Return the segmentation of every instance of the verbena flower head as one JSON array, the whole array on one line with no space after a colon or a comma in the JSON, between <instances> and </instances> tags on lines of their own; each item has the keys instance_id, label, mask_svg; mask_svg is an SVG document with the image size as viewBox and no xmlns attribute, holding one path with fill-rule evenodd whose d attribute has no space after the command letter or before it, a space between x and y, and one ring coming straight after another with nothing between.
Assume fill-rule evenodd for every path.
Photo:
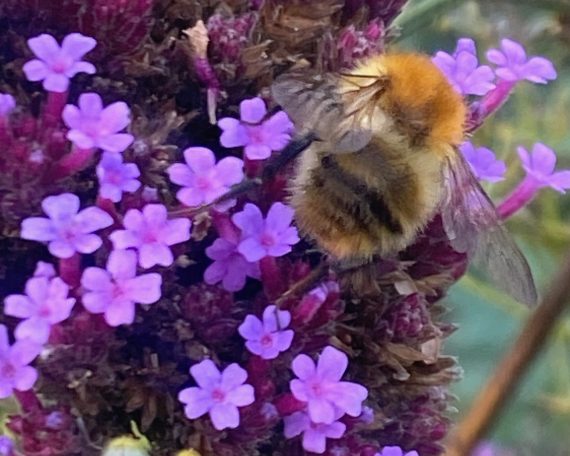
<instances>
[{"instance_id":1,"label":"verbena flower head","mask_svg":"<svg viewBox=\"0 0 570 456\"><path fill-rule=\"evenodd\" d=\"M532 57L529 59L524 48L521 44L509 39L501 40L500 49L490 49L486 55L488 60L499 66L495 71L498 77L504 80L513 82L527 79L529 82L545 84L550 80L556 79L557 75L556 71L551 61L542 57Z\"/></svg>"},{"instance_id":2,"label":"verbena flower head","mask_svg":"<svg viewBox=\"0 0 570 456\"><path fill-rule=\"evenodd\" d=\"M7 329L5 325L0 325L0 399L6 398L12 395L14 390L22 391L26 391L32 388L37 379L37 370L28 365L39 355L42 346L30 340L18 340L11 346L9 342Z\"/></svg>"},{"instance_id":3,"label":"verbena flower head","mask_svg":"<svg viewBox=\"0 0 570 456\"><path fill-rule=\"evenodd\" d=\"M506 163L497 159L493 151L484 147L475 147L469 140L460 145L460 149L463 155L469 163L476 177L481 180L485 180L491 182L497 182L503 180L506 169Z\"/></svg>"},{"instance_id":4,"label":"verbena flower head","mask_svg":"<svg viewBox=\"0 0 570 456\"><path fill-rule=\"evenodd\" d=\"M43 86L46 91L55 92L63 92L67 91L70 79L78 73L85 73L94 74L96 70L93 64L82 61L83 56L94 48L97 44L96 40L78 33L71 33L64 38L61 47L53 36L45 33L28 40L28 45L37 58L24 64L23 69L29 81L43 81Z\"/></svg>"},{"instance_id":5,"label":"verbena flower head","mask_svg":"<svg viewBox=\"0 0 570 456\"><path fill-rule=\"evenodd\" d=\"M59 258L69 258L77 252L87 254L94 253L102 244L102 239L92 232L109 227L113 222L112 217L106 212L96 207L89 207L80 211L80 200L76 195L68 193L58 195L46 197L42 203L42 208L49 218L39 217L31 217L22 221L21 238L43 242L47 242L50 253Z\"/></svg>"},{"instance_id":6,"label":"verbena flower head","mask_svg":"<svg viewBox=\"0 0 570 456\"><path fill-rule=\"evenodd\" d=\"M291 319L291 313L285 310L279 312L275 305L270 305L264 309L262 320L253 315L247 315L244 321L238 328L238 332L246 341L245 345L250 352L264 359L274 359L278 356L280 352L286 351L291 345L294 335L294 331L285 329L289 326Z\"/></svg>"},{"instance_id":7,"label":"verbena flower head","mask_svg":"<svg viewBox=\"0 0 570 456\"><path fill-rule=\"evenodd\" d=\"M190 373L199 386L183 389L178 396L179 400L185 404L185 413L188 419L197 419L208 412L214 426L218 430L229 428L238 428L240 419L238 408L252 404L255 400L253 387L245 382L247 378L247 372L235 363L228 366L221 373L212 360L207 359L190 367Z\"/></svg>"},{"instance_id":8,"label":"verbena flower head","mask_svg":"<svg viewBox=\"0 0 570 456\"><path fill-rule=\"evenodd\" d=\"M105 107L100 96L96 93L84 93L79 96L78 106L69 104L65 106L62 114L64 122L70 129L66 136L77 147L81 149L99 148L111 152L122 152L133 142L134 138L130 133L118 133L130 125L130 110L126 102L115 102Z\"/></svg>"},{"instance_id":9,"label":"verbena flower head","mask_svg":"<svg viewBox=\"0 0 570 456\"><path fill-rule=\"evenodd\" d=\"M375 456L419 456L417 452L415 451L406 452L403 450L398 446L386 446L388 447L384 447L382 451L376 454Z\"/></svg>"},{"instance_id":10,"label":"verbena flower head","mask_svg":"<svg viewBox=\"0 0 570 456\"><path fill-rule=\"evenodd\" d=\"M346 425L336 420L329 424L312 422L308 414L304 411L300 411L284 418L284 436L289 439L302 434L302 445L304 450L315 453L320 454L324 453L326 449L326 438L337 439L341 438L346 430ZM335 417L339 418L338 413Z\"/></svg>"},{"instance_id":11,"label":"verbena flower head","mask_svg":"<svg viewBox=\"0 0 570 456\"><path fill-rule=\"evenodd\" d=\"M554 172L557 159L556 154L551 148L541 143L535 143L530 154L525 148L521 146L517 148L518 154L529 179L539 187L546 187L548 186L561 193L565 193L566 189L570 189L570 170Z\"/></svg>"},{"instance_id":12,"label":"verbena flower head","mask_svg":"<svg viewBox=\"0 0 570 456\"><path fill-rule=\"evenodd\" d=\"M242 238L238 246L238 250L249 261L257 261L267 256L279 257L287 254L292 250L291 246L300 241L296 227L291 226L294 213L293 209L279 202L273 204L269 210L265 220L260 210L255 204L247 203L242 211L233 215L232 220L242 231Z\"/></svg>"},{"instance_id":13,"label":"verbena flower head","mask_svg":"<svg viewBox=\"0 0 570 456\"><path fill-rule=\"evenodd\" d=\"M493 70L489 66L483 65L479 66L474 40L464 38L459 40L455 51L453 55L440 51L436 53L432 60L443 72L456 90L463 95L484 95L495 87L494 81L495 77Z\"/></svg>"},{"instance_id":14,"label":"verbena flower head","mask_svg":"<svg viewBox=\"0 0 570 456\"><path fill-rule=\"evenodd\" d=\"M147 204L141 211L137 209L131 209L126 213L123 222L125 229L115 231L109 236L115 249L123 249L134 248L138 250L140 267L147 269L155 265L169 266L173 263L174 259L170 246L190 240L191 221L185 218L179 218L168 220L167 208L161 204Z\"/></svg>"},{"instance_id":15,"label":"verbena flower head","mask_svg":"<svg viewBox=\"0 0 570 456\"><path fill-rule=\"evenodd\" d=\"M296 399L307 403L308 414L312 422L329 424L335 421L336 412L340 411L354 417L359 416L362 410L362 403L368 395L367 389L363 386L355 383L340 381L348 366L348 357L341 351L331 346L327 346L319 357L316 367L313 360L308 356L303 354L299 355L293 360L292 367L293 371L298 378L291 381L290 386L292 392Z\"/></svg>"},{"instance_id":16,"label":"verbena flower head","mask_svg":"<svg viewBox=\"0 0 570 456\"><path fill-rule=\"evenodd\" d=\"M59 323L69 318L70 314L75 303L75 299L68 297L69 287L59 276L52 279L45 277L33 277L26 282L25 295L16 294L7 296L4 301L4 313L24 320L17 325L15 335L18 340L29 339L39 344L47 343L52 325Z\"/></svg>"},{"instance_id":17,"label":"verbena flower head","mask_svg":"<svg viewBox=\"0 0 570 456\"><path fill-rule=\"evenodd\" d=\"M224 289L231 292L239 291L244 287L247 277L260 278L259 262L249 262L237 249L237 243L223 238L217 238L213 244L206 249L206 255L215 261L204 271L204 281L208 284L212 285L221 282Z\"/></svg>"},{"instance_id":18,"label":"verbena flower head","mask_svg":"<svg viewBox=\"0 0 570 456\"><path fill-rule=\"evenodd\" d=\"M282 150L290 140L294 125L284 111L279 111L268 119L263 121L267 113L265 102L260 98L253 98L240 102L240 120L227 117L219 120L218 125L223 131L219 141L225 148L245 146L245 156L252 160L259 160L268 158L272 152Z\"/></svg>"},{"instance_id":19,"label":"verbena flower head","mask_svg":"<svg viewBox=\"0 0 570 456\"><path fill-rule=\"evenodd\" d=\"M167 171L170 179L173 183L183 186L176 194L177 198L182 204L192 207L208 204L228 191L231 186L243 180L243 161L235 157L228 157L221 159L217 164L213 151L203 147L191 147L184 151L185 164L177 163L170 166ZM235 200L218 205L217 209L227 209L235 204Z\"/></svg>"},{"instance_id":20,"label":"verbena flower head","mask_svg":"<svg viewBox=\"0 0 570 456\"><path fill-rule=\"evenodd\" d=\"M140 187L141 183L137 179L140 175L140 171L136 164L132 163L123 163L123 157L119 154L108 152L104 152L100 161L96 169L97 176L99 180L99 195L114 202L119 202L122 198L123 192L133 193Z\"/></svg>"},{"instance_id":21,"label":"verbena flower head","mask_svg":"<svg viewBox=\"0 0 570 456\"><path fill-rule=\"evenodd\" d=\"M9 94L0 93L0 117L3 117L8 115L15 108L16 104L15 100L13 96Z\"/></svg>"},{"instance_id":22,"label":"verbena flower head","mask_svg":"<svg viewBox=\"0 0 570 456\"><path fill-rule=\"evenodd\" d=\"M123 324L132 324L135 317L135 304L152 304L159 300L161 295L162 276L157 273L148 273L137 276L137 259L136 252L129 250L115 250L110 253L105 269L94 267L89 267L82 273L81 284L84 290L82 301L85 308L90 312L96 314L104 314L105 321L111 326L117 326Z\"/></svg>"}]
</instances>

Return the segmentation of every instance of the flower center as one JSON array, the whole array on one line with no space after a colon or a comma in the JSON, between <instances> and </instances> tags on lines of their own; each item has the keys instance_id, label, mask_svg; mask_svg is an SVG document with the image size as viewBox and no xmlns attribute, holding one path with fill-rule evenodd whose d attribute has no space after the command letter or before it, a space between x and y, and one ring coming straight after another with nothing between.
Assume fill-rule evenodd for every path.
<instances>
[{"instance_id":1,"label":"flower center","mask_svg":"<svg viewBox=\"0 0 570 456\"><path fill-rule=\"evenodd\" d=\"M271 334L267 333L261 337L260 342L264 347L269 347L273 345L273 338Z\"/></svg>"},{"instance_id":2,"label":"flower center","mask_svg":"<svg viewBox=\"0 0 570 456\"><path fill-rule=\"evenodd\" d=\"M215 388L212 392L212 399L216 402L223 402L225 398L225 393L219 388Z\"/></svg>"},{"instance_id":3,"label":"flower center","mask_svg":"<svg viewBox=\"0 0 570 456\"><path fill-rule=\"evenodd\" d=\"M251 143L256 144L263 144L264 142L263 128L260 127L262 126L248 126L247 131L248 131L248 135Z\"/></svg>"},{"instance_id":4,"label":"flower center","mask_svg":"<svg viewBox=\"0 0 570 456\"><path fill-rule=\"evenodd\" d=\"M53 72L58 73L64 73L68 67L68 64L67 59L61 57L59 58L58 58L52 63L51 68Z\"/></svg>"},{"instance_id":5,"label":"flower center","mask_svg":"<svg viewBox=\"0 0 570 456\"><path fill-rule=\"evenodd\" d=\"M323 392L323 388L321 382L317 381L316 381L312 383L309 387L314 396L317 397L321 396Z\"/></svg>"},{"instance_id":6,"label":"flower center","mask_svg":"<svg viewBox=\"0 0 570 456\"><path fill-rule=\"evenodd\" d=\"M265 232L261 235L260 242L264 247L270 247L274 245L275 244L275 240L274 236L271 233Z\"/></svg>"},{"instance_id":7,"label":"flower center","mask_svg":"<svg viewBox=\"0 0 570 456\"><path fill-rule=\"evenodd\" d=\"M0 369L0 377L1 377L5 379L13 379L16 373L16 370L12 364L8 363L5 363Z\"/></svg>"},{"instance_id":8,"label":"flower center","mask_svg":"<svg viewBox=\"0 0 570 456\"><path fill-rule=\"evenodd\" d=\"M196 188L200 189L201 190L206 190L210 188L211 187L211 183L209 178L205 176L198 176L196 179Z\"/></svg>"},{"instance_id":9,"label":"flower center","mask_svg":"<svg viewBox=\"0 0 570 456\"><path fill-rule=\"evenodd\" d=\"M51 314L51 311L48 305L43 305L39 308L38 315L41 318L49 318Z\"/></svg>"}]
</instances>

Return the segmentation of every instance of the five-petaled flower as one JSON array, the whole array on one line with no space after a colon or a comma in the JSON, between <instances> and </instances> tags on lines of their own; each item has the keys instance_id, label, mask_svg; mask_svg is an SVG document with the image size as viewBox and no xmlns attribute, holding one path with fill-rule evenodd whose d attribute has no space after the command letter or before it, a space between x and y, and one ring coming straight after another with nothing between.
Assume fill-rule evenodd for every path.
<instances>
[{"instance_id":1,"label":"five-petaled flower","mask_svg":"<svg viewBox=\"0 0 570 456\"><path fill-rule=\"evenodd\" d=\"M175 261L170 246L190 240L191 221L185 218L179 218L168 220L168 213L166 207L160 204L146 204L141 211L134 209L128 210L123 221L125 230L117 230L109 235L115 249L123 249L134 248L138 250L139 256L139 265L146 269L156 265L169 266Z\"/></svg>"},{"instance_id":2,"label":"five-petaled flower","mask_svg":"<svg viewBox=\"0 0 570 456\"><path fill-rule=\"evenodd\" d=\"M140 172L136 164L132 163L123 163L123 157L119 154L108 152L104 152L96 170L99 181L99 195L114 202L120 202L123 192L133 193L140 187L141 183L136 179L140 176Z\"/></svg>"},{"instance_id":3,"label":"five-petaled flower","mask_svg":"<svg viewBox=\"0 0 570 456\"><path fill-rule=\"evenodd\" d=\"M96 314L103 313L106 321L110 326L118 326L122 324L132 324L135 317L135 303L152 304L160 299L162 279L159 273L149 273L136 276L137 259L136 254L133 250L114 250L110 255L107 262L106 269L95 267L89 267L82 273L81 284L84 290L82 301L85 308L90 312Z\"/></svg>"},{"instance_id":4,"label":"five-petaled flower","mask_svg":"<svg viewBox=\"0 0 570 456\"><path fill-rule=\"evenodd\" d=\"M497 182L504 179L504 175L506 171L506 165L503 161L497 160L493 151L484 147L476 147L469 141L465 141L460 147L461 152L470 165L476 177L481 180L485 180L491 182Z\"/></svg>"},{"instance_id":5,"label":"five-petaled flower","mask_svg":"<svg viewBox=\"0 0 570 456\"><path fill-rule=\"evenodd\" d=\"M102 244L102 239L92 232L109 227L113 222L112 217L106 212L96 207L89 207L79 211L80 201L76 195L68 193L58 195L46 197L42 203L42 208L49 218L39 217L30 217L23 220L21 230L21 238L43 242L48 242L48 248L51 254L59 258L70 258L77 252L87 254L94 253Z\"/></svg>"},{"instance_id":6,"label":"five-petaled flower","mask_svg":"<svg viewBox=\"0 0 570 456\"><path fill-rule=\"evenodd\" d=\"M219 141L225 148L245 146L244 150L246 157L252 160L259 160L268 158L272 152L282 150L290 140L293 129L293 125L285 111L279 111L268 119L263 121L267 113L265 102L260 98L253 98L240 102L240 113L241 121L237 119L228 117L219 120L218 125L223 131Z\"/></svg>"},{"instance_id":7,"label":"five-petaled flower","mask_svg":"<svg viewBox=\"0 0 570 456\"><path fill-rule=\"evenodd\" d=\"M257 261L267 256L279 257L287 254L292 250L291 246L300 241L297 229L291 225L294 213L293 209L279 202L273 204L269 210L265 221L259 208L255 204L247 203L242 211L233 215L232 220L242 231L242 238L239 243L238 250L249 262Z\"/></svg>"},{"instance_id":8,"label":"five-petaled flower","mask_svg":"<svg viewBox=\"0 0 570 456\"><path fill-rule=\"evenodd\" d=\"M561 193L565 193L566 189L570 189L570 170L554 172L557 159L555 152L547 146L541 143L535 143L530 154L523 146L516 148L523 167L527 174L527 178L539 188L548 186Z\"/></svg>"},{"instance_id":9,"label":"five-petaled flower","mask_svg":"<svg viewBox=\"0 0 570 456\"><path fill-rule=\"evenodd\" d=\"M15 107L16 105L15 100L13 96L9 94L0 93L0 117L4 117L8 115Z\"/></svg>"},{"instance_id":10,"label":"five-petaled flower","mask_svg":"<svg viewBox=\"0 0 570 456\"><path fill-rule=\"evenodd\" d=\"M247 277L260 278L259 262L249 262L237 249L237 243L223 238L217 238L213 244L206 249L206 255L215 261L204 271L204 281L208 284L212 285L221 281L224 289L231 292L239 291L244 287Z\"/></svg>"},{"instance_id":11,"label":"five-petaled flower","mask_svg":"<svg viewBox=\"0 0 570 456\"><path fill-rule=\"evenodd\" d=\"M500 45L501 49L490 49L486 55L489 61L499 66L495 71L496 75L503 80L513 82L527 79L529 82L545 84L550 80L556 79L557 75L556 71L551 61L542 57L534 57L528 58L524 48L521 44L509 39L502 39Z\"/></svg>"},{"instance_id":12,"label":"five-petaled flower","mask_svg":"<svg viewBox=\"0 0 570 456\"><path fill-rule=\"evenodd\" d=\"M51 92L63 92L67 91L70 79L78 73L85 73L94 74L96 70L93 64L82 61L83 56L94 48L97 44L96 40L78 33L72 33L64 37L61 48L54 37L48 34L42 34L28 40L28 45L37 58L24 63L23 69L29 81L43 81L44 89Z\"/></svg>"},{"instance_id":13,"label":"five-petaled flower","mask_svg":"<svg viewBox=\"0 0 570 456\"><path fill-rule=\"evenodd\" d=\"M348 357L341 351L331 346L327 346L320 356L316 365L310 357L304 354L299 355L293 360L292 368L298 379L291 380L290 385L291 390L296 399L307 403L308 414L312 422L329 424L335 421L336 412L340 411L354 417L359 416L362 410L362 403L368 395L367 389L363 386L355 383L340 381L348 366Z\"/></svg>"},{"instance_id":14,"label":"five-petaled flower","mask_svg":"<svg viewBox=\"0 0 570 456\"><path fill-rule=\"evenodd\" d=\"M209 149L202 147L189 147L184 152L185 164L177 163L170 166L167 170L170 179L173 183L183 186L176 194L177 198L182 204L192 207L210 203L228 191L231 186L240 182L244 177L242 160L235 157L225 157L216 164L214 153ZM217 209L227 209L235 204L235 200L218 204Z\"/></svg>"},{"instance_id":15,"label":"five-petaled flower","mask_svg":"<svg viewBox=\"0 0 570 456\"><path fill-rule=\"evenodd\" d=\"M96 93L84 93L79 96L78 106L69 104L65 106L62 115L65 123L70 129L66 136L77 148L85 149L99 148L111 152L121 153L133 142L134 138L130 133L118 133L130 124L130 110L126 102L115 102L105 107L100 96Z\"/></svg>"},{"instance_id":16,"label":"five-petaled flower","mask_svg":"<svg viewBox=\"0 0 570 456\"><path fill-rule=\"evenodd\" d=\"M75 299L68 297L69 287L61 278L57 277L51 279L47 277L35 276L26 281L25 295L16 294L7 296L4 302L4 313L24 320L17 325L15 332L16 340L29 339L39 344L47 343L52 325L62 322L68 318L75 303Z\"/></svg>"},{"instance_id":17,"label":"five-petaled flower","mask_svg":"<svg viewBox=\"0 0 570 456\"><path fill-rule=\"evenodd\" d=\"M252 404L255 400L253 387L245 382L247 378L247 372L236 363L228 365L222 373L211 360L207 359L190 367L190 372L198 386L184 389L180 392L178 397L181 402L185 404L185 414L190 419L195 419L209 412L212 423L217 430L222 430L228 428L237 428L240 420L238 408Z\"/></svg>"},{"instance_id":18,"label":"five-petaled flower","mask_svg":"<svg viewBox=\"0 0 570 456\"><path fill-rule=\"evenodd\" d=\"M288 416L284 417L284 434L287 439L293 438L302 433L302 446L307 451L319 454L325 453L326 447L326 438L337 439L342 437L346 429L346 425L342 422L336 421L343 413L336 413L334 422L328 423L316 423L312 422L308 414L304 411L300 411Z\"/></svg>"},{"instance_id":19,"label":"five-petaled flower","mask_svg":"<svg viewBox=\"0 0 570 456\"><path fill-rule=\"evenodd\" d=\"M8 332L5 325L0 325L0 399L4 399L12 395L14 389L21 391L26 391L32 388L37 379L37 370L29 365L39 354L41 350L41 345L27 339L17 340L14 344L10 345L8 337Z\"/></svg>"},{"instance_id":20,"label":"five-petaled flower","mask_svg":"<svg viewBox=\"0 0 570 456\"><path fill-rule=\"evenodd\" d=\"M262 320L253 315L247 315L244 321L238 328L238 332L246 341L245 345L250 352L259 356L264 359L274 359L278 356L280 352L286 351L291 345L294 335L294 331L285 329L289 326L291 319L291 313L285 310L281 311L277 309L275 305L270 305L264 309Z\"/></svg>"},{"instance_id":21,"label":"five-petaled flower","mask_svg":"<svg viewBox=\"0 0 570 456\"><path fill-rule=\"evenodd\" d=\"M383 448L381 452L375 454L375 456L419 456L417 452L415 451L405 452L398 446L387 446Z\"/></svg>"}]
</instances>

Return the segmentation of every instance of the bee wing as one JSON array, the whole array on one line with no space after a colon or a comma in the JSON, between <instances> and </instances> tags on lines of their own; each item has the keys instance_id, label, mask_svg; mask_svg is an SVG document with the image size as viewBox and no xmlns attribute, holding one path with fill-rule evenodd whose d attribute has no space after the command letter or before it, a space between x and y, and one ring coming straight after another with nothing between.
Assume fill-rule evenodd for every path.
<instances>
[{"instance_id":1,"label":"bee wing","mask_svg":"<svg viewBox=\"0 0 570 456\"><path fill-rule=\"evenodd\" d=\"M468 253L474 261L498 287L509 294L518 301L531 307L537 304L537 293L531 271L525 258L509 233L502 224L494 205L480 185L461 153L457 152L448 162L444 169L445 181L445 195L442 201L442 213L444 228L454 247L457 251Z\"/></svg>"},{"instance_id":2,"label":"bee wing","mask_svg":"<svg viewBox=\"0 0 570 456\"><path fill-rule=\"evenodd\" d=\"M343 85L342 76L330 74L311 76L292 73L280 77L273 83L271 90L274 100L280 105L293 121L300 133L316 133L319 140L327 142L328 150L340 153L356 152L368 144L372 136L370 125L371 117L364 115L363 107L366 105L364 97L356 95L359 91L357 86L353 91L341 93Z\"/></svg>"}]
</instances>

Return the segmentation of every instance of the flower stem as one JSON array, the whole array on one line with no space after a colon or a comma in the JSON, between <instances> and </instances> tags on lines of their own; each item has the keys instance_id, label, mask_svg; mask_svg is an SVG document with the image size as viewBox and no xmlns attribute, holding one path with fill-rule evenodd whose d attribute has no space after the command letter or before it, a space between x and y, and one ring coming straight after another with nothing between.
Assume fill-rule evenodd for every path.
<instances>
[{"instance_id":1,"label":"flower stem","mask_svg":"<svg viewBox=\"0 0 570 456\"><path fill-rule=\"evenodd\" d=\"M508 218L525 206L532 200L537 193L540 187L538 185L535 181L527 176L503 202L498 206L497 210L500 216L500 218L504 220Z\"/></svg>"},{"instance_id":2,"label":"flower stem","mask_svg":"<svg viewBox=\"0 0 570 456\"><path fill-rule=\"evenodd\" d=\"M23 391L14 390L14 395L21 407L24 413L28 413L34 410L41 408L41 404L38 397L33 390Z\"/></svg>"},{"instance_id":3,"label":"flower stem","mask_svg":"<svg viewBox=\"0 0 570 456\"><path fill-rule=\"evenodd\" d=\"M486 95L484 97L480 102L474 103L470 106L469 118L467 122L467 132L471 133L480 127L486 119L498 110L507 100L516 84L516 81L500 81L495 88Z\"/></svg>"},{"instance_id":4,"label":"flower stem","mask_svg":"<svg viewBox=\"0 0 570 456\"><path fill-rule=\"evenodd\" d=\"M72 175L84 169L89 164L95 153L95 148L87 149L82 149L74 147L71 152L58 161L52 174L50 174L50 178L58 180Z\"/></svg>"},{"instance_id":5,"label":"flower stem","mask_svg":"<svg viewBox=\"0 0 570 456\"><path fill-rule=\"evenodd\" d=\"M66 91L64 92L48 92L48 96L47 101L44 112L44 127L53 127L57 125L60 121L63 109L67 101L68 97L68 92Z\"/></svg>"},{"instance_id":6,"label":"flower stem","mask_svg":"<svg viewBox=\"0 0 570 456\"><path fill-rule=\"evenodd\" d=\"M80 283L81 269L81 258L79 254L75 253L72 257L68 258L61 258L59 261L59 275L69 286L73 288L77 287Z\"/></svg>"}]
</instances>

